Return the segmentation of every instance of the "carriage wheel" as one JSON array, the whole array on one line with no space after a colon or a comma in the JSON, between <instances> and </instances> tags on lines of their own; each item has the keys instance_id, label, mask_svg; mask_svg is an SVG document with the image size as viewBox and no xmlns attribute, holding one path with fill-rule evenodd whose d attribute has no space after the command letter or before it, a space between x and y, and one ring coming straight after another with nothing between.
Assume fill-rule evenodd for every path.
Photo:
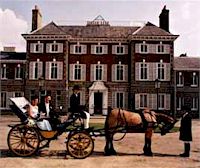
<instances>
[{"instance_id":1,"label":"carriage wheel","mask_svg":"<svg viewBox=\"0 0 200 168\"><path fill-rule=\"evenodd\" d=\"M18 156L29 156L34 154L38 149L40 141L38 133L33 127L28 127L25 125L20 124L13 127L9 132L7 140L9 149L15 154Z\"/></svg>"},{"instance_id":2,"label":"carriage wheel","mask_svg":"<svg viewBox=\"0 0 200 168\"><path fill-rule=\"evenodd\" d=\"M67 144L67 149L70 155L71 156L78 159L83 159L87 157L91 154L92 154L92 153L94 149L94 143L90 135L86 133L82 132L77 132L79 133L75 133L70 136L68 140L66 146Z\"/></svg>"}]
</instances>

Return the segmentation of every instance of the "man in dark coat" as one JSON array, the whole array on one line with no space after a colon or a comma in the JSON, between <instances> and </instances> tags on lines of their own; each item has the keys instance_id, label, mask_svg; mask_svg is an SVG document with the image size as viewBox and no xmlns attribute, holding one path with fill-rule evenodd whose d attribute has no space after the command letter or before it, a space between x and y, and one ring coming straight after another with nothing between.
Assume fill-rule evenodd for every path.
<instances>
[{"instance_id":1,"label":"man in dark coat","mask_svg":"<svg viewBox=\"0 0 200 168\"><path fill-rule=\"evenodd\" d=\"M70 111L72 114L77 113L79 113L84 120L84 128L87 129L89 128L89 124L90 114L88 112L84 111L82 107L80 105L80 99L79 90L80 90L78 85L74 85L73 89L73 93L70 98Z\"/></svg>"},{"instance_id":2,"label":"man in dark coat","mask_svg":"<svg viewBox=\"0 0 200 168\"><path fill-rule=\"evenodd\" d=\"M180 135L179 139L183 141L184 141L184 153L180 154L181 157L189 157L190 155L190 143L192 140L192 119L189 112L190 111L189 107L185 106L184 105L183 110L184 113L181 119L180 134Z\"/></svg>"},{"instance_id":3,"label":"man in dark coat","mask_svg":"<svg viewBox=\"0 0 200 168\"><path fill-rule=\"evenodd\" d=\"M39 108L40 116L41 116L47 119L50 123L52 127L52 128L56 128L56 125L60 123L58 119L59 116L55 113L54 109L51 103L51 97L50 95L46 95L44 99L44 102L42 102L39 104Z\"/></svg>"}]
</instances>

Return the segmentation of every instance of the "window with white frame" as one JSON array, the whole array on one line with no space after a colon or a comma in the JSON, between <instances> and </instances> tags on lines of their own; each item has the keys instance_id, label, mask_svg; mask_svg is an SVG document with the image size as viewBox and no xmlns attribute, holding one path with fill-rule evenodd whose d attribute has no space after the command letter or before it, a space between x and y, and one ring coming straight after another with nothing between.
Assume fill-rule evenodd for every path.
<instances>
[{"instance_id":1,"label":"window with white frame","mask_svg":"<svg viewBox=\"0 0 200 168\"><path fill-rule=\"evenodd\" d=\"M58 52L58 44L54 43L52 44L51 45L51 52Z\"/></svg>"},{"instance_id":2,"label":"window with white frame","mask_svg":"<svg viewBox=\"0 0 200 168\"><path fill-rule=\"evenodd\" d=\"M148 53L148 46L144 41L143 43L139 45L139 49L140 53Z\"/></svg>"},{"instance_id":3,"label":"window with white frame","mask_svg":"<svg viewBox=\"0 0 200 168\"><path fill-rule=\"evenodd\" d=\"M165 78L165 67L163 63L161 62L162 63L158 63L157 66L157 78L160 80L164 80Z\"/></svg>"},{"instance_id":4,"label":"window with white frame","mask_svg":"<svg viewBox=\"0 0 200 168\"><path fill-rule=\"evenodd\" d=\"M82 52L82 46L80 45L74 45L74 53L77 54L81 54Z\"/></svg>"},{"instance_id":5,"label":"window with white frame","mask_svg":"<svg viewBox=\"0 0 200 168\"><path fill-rule=\"evenodd\" d=\"M144 63L140 63L140 72L139 70L140 74L140 80L147 80L148 78L148 67L147 63L143 62Z\"/></svg>"},{"instance_id":6,"label":"window with white frame","mask_svg":"<svg viewBox=\"0 0 200 168\"><path fill-rule=\"evenodd\" d=\"M7 93L5 92L1 92L1 99L0 104L1 102L0 107L1 108L6 108L7 102Z\"/></svg>"},{"instance_id":7,"label":"window with white frame","mask_svg":"<svg viewBox=\"0 0 200 168\"><path fill-rule=\"evenodd\" d=\"M124 106L124 93L122 92L117 92L116 95L116 104L117 108L123 108Z\"/></svg>"},{"instance_id":8,"label":"window with white frame","mask_svg":"<svg viewBox=\"0 0 200 168\"><path fill-rule=\"evenodd\" d=\"M144 108L147 107L147 103L148 105L147 100L148 102L147 98L147 94L140 94L140 108Z\"/></svg>"},{"instance_id":9,"label":"window with white frame","mask_svg":"<svg viewBox=\"0 0 200 168\"><path fill-rule=\"evenodd\" d=\"M23 92L14 92L14 97L22 97L23 96Z\"/></svg>"},{"instance_id":10,"label":"window with white frame","mask_svg":"<svg viewBox=\"0 0 200 168\"><path fill-rule=\"evenodd\" d=\"M96 45L95 48L95 54L103 54L103 46L99 45Z\"/></svg>"},{"instance_id":11,"label":"window with white frame","mask_svg":"<svg viewBox=\"0 0 200 168\"><path fill-rule=\"evenodd\" d=\"M117 45L116 48L116 54L125 54L125 46L123 45Z\"/></svg>"},{"instance_id":12,"label":"window with white frame","mask_svg":"<svg viewBox=\"0 0 200 168\"><path fill-rule=\"evenodd\" d=\"M181 110L181 106L182 107L184 102L182 101L185 100L181 97L177 97L176 100L176 106L177 110Z\"/></svg>"},{"instance_id":13,"label":"window with white frame","mask_svg":"<svg viewBox=\"0 0 200 168\"><path fill-rule=\"evenodd\" d=\"M158 97L158 109L164 109L165 107L165 95L163 94L159 94Z\"/></svg>"},{"instance_id":14,"label":"window with white frame","mask_svg":"<svg viewBox=\"0 0 200 168\"><path fill-rule=\"evenodd\" d=\"M3 64L2 68L1 66L1 79L7 79L7 74L6 70L7 72L6 64Z\"/></svg>"},{"instance_id":15,"label":"window with white frame","mask_svg":"<svg viewBox=\"0 0 200 168\"><path fill-rule=\"evenodd\" d=\"M161 44L157 45L157 53L164 53L164 46L161 42Z\"/></svg>"},{"instance_id":16,"label":"window with white frame","mask_svg":"<svg viewBox=\"0 0 200 168\"><path fill-rule=\"evenodd\" d=\"M36 53L43 53L43 43L37 42L39 43L34 43L34 48L33 52Z\"/></svg>"},{"instance_id":17,"label":"window with white frame","mask_svg":"<svg viewBox=\"0 0 200 168\"><path fill-rule=\"evenodd\" d=\"M50 70L51 74L51 79L57 79L58 77L58 66L56 62L52 62L51 65L51 72Z\"/></svg>"},{"instance_id":18,"label":"window with white frame","mask_svg":"<svg viewBox=\"0 0 200 168\"><path fill-rule=\"evenodd\" d=\"M18 79L22 79L23 77L23 69L19 63L15 69L15 78Z\"/></svg>"},{"instance_id":19,"label":"window with white frame","mask_svg":"<svg viewBox=\"0 0 200 168\"><path fill-rule=\"evenodd\" d=\"M39 76L39 67L38 62L35 62L34 64L34 68L33 75L34 79L38 79L39 78L38 74Z\"/></svg>"},{"instance_id":20,"label":"window with white frame","mask_svg":"<svg viewBox=\"0 0 200 168\"><path fill-rule=\"evenodd\" d=\"M95 73L95 80L103 80L103 66L99 64L97 66L96 64Z\"/></svg>"},{"instance_id":21,"label":"window with white frame","mask_svg":"<svg viewBox=\"0 0 200 168\"><path fill-rule=\"evenodd\" d=\"M74 67L74 80L81 80L81 65L77 64L75 64Z\"/></svg>"},{"instance_id":22,"label":"window with white frame","mask_svg":"<svg viewBox=\"0 0 200 168\"><path fill-rule=\"evenodd\" d=\"M198 78L196 72L193 72L192 79L192 85L191 86L193 87L197 87L198 83Z\"/></svg>"},{"instance_id":23,"label":"window with white frame","mask_svg":"<svg viewBox=\"0 0 200 168\"><path fill-rule=\"evenodd\" d=\"M177 75L177 86L180 86L178 87L183 86L183 79L184 81L182 72L178 72Z\"/></svg>"},{"instance_id":24,"label":"window with white frame","mask_svg":"<svg viewBox=\"0 0 200 168\"><path fill-rule=\"evenodd\" d=\"M192 100L192 106L191 110L198 110L198 97L193 97Z\"/></svg>"},{"instance_id":25,"label":"window with white frame","mask_svg":"<svg viewBox=\"0 0 200 168\"><path fill-rule=\"evenodd\" d=\"M59 90L57 90L56 95L56 106L57 108L60 107L61 97L61 91Z\"/></svg>"},{"instance_id":26,"label":"window with white frame","mask_svg":"<svg viewBox=\"0 0 200 168\"><path fill-rule=\"evenodd\" d=\"M124 65L119 64L117 65L116 66L116 80L119 81L123 81L124 79Z\"/></svg>"}]
</instances>

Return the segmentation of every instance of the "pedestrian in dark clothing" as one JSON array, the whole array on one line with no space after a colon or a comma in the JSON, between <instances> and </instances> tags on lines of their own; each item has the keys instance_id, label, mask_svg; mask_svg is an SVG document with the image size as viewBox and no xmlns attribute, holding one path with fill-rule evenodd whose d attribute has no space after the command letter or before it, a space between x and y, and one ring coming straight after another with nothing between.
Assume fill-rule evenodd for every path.
<instances>
[{"instance_id":1,"label":"pedestrian in dark clothing","mask_svg":"<svg viewBox=\"0 0 200 168\"><path fill-rule=\"evenodd\" d=\"M80 104L80 99L79 90L80 90L78 85L74 85L73 89L73 93L70 98L70 111L72 114L77 113L79 113L82 119L83 117L84 121L84 128L87 129L89 128L89 124L90 114L88 112L84 111Z\"/></svg>"},{"instance_id":2,"label":"pedestrian in dark clothing","mask_svg":"<svg viewBox=\"0 0 200 168\"><path fill-rule=\"evenodd\" d=\"M192 120L191 116L189 112L190 112L190 109L188 107L184 106L183 109L184 114L183 115L181 119L180 134L180 135L179 139L184 142L184 153L180 154L181 157L189 157L190 155L190 143L192 140Z\"/></svg>"}]
</instances>

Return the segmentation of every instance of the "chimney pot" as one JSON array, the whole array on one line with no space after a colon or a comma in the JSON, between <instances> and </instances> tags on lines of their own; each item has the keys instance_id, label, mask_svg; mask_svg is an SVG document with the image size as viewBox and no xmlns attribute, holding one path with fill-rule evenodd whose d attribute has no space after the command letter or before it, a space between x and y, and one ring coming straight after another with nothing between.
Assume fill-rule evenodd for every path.
<instances>
[{"instance_id":1,"label":"chimney pot","mask_svg":"<svg viewBox=\"0 0 200 168\"><path fill-rule=\"evenodd\" d=\"M166 4L163 8L161 13L159 17L159 22L160 26L159 24L160 28L161 28L168 32L169 32L169 11L170 10L166 9Z\"/></svg>"},{"instance_id":2,"label":"chimney pot","mask_svg":"<svg viewBox=\"0 0 200 168\"><path fill-rule=\"evenodd\" d=\"M35 7L32 11L32 31L36 30L42 27L42 16L39 9L37 5L35 5Z\"/></svg>"}]
</instances>

